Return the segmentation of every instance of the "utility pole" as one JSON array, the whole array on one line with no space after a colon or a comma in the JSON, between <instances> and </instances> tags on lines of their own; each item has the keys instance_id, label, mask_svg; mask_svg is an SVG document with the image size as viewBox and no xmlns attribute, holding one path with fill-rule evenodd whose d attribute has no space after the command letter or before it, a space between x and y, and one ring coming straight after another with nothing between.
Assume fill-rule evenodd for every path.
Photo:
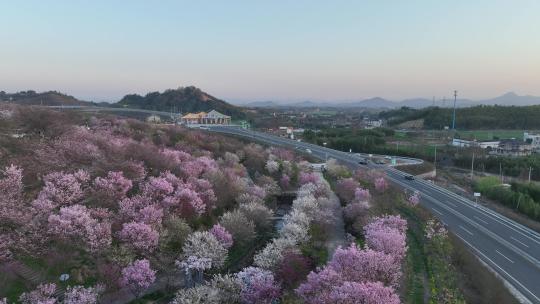
<instances>
[{"instance_id":1,"label":"utility pole","mask_svg":"<svg viewBox=\"0 0 540 304\"><path fill-rule=\"evenodd\" d=\"M436 164L437 160L437 146L435 143L434 148L435 146L434 157L434 166L435 176L437 175L436 166L437 162Z\"/></svg>"},{"instance_id":2,"label":"utility pole","mask_svg":"<svg viewBox=\"0 0 540 304\"><path fill-rule=\"evenodd\" d=\"M502 167L502 163L500 161L499 165L500 163L500 175L501 183L503 183Z\"/></svg>"},{"instance_id":3,"label":"utility pole","mask_svg":"<svg viewBox=\"0 0 540 304\"><path fill-rule=\"evenodd\" d=\"M457 90L454 90L454 101L453 116L452 125L452 129L455 130L455 122L456 108L457 94Z\"/></svg>"},{"instance_id":4,"label":"utility pole","mask_svg":"<svg viewBox=\"0 0 540 304\"><path fill-rule=\"evenodd\" d=\"M528 180L529 184L531 181L531 175L532 167L530 165L529 169Z\"/></svg>"},{"instance_id":5,"label":"utility pole","mask_svg":"<svg viewBox=\"0 0 540 304\"><path fill-rule=\"evenodd\" d=\"M475 155L474 151L472 155L471 170L471 180L473 180L474 172L474 163Z\"/></svg>"}]
</instances>

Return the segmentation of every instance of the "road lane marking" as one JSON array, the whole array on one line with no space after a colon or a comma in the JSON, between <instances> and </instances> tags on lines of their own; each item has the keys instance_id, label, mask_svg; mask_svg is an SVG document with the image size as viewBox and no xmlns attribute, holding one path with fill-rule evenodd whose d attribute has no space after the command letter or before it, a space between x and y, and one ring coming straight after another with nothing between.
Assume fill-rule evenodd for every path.
<instances>
[{"instance_id":1,"label":"road lane marking","mask_svg":"<svg viewBox=\"0 0 540 304\"><path fill-rule=\"evenodd\" d=\"M431 189L436 191L443 195L453 197L459 200L459 201L472 208L475 207L480 210L484 214L489 216L511 229L512 229L535 242L535 243L540 244L540 235L534 231L522 225L502 216L499 214L483 206L476 205L471 201L447 189L441 187L437 185L431 184L421 180L425 186L431 186ZM397 171L396 168L392 170Z\"/></svg>"},{"instance_id":2,"label":"road lane marking","mask_svg":"<svg viewBox=\"0 0 540 304\"><path fill-rule=\"evenodd\" d=\"M451 201L446 200L446 203L456 208L457 208L457 205L453 203L449 202Z\"/></svg>"},{"instance_id":3,"label":"road lane marking","mask_svg":"<svg viewBox=\"0 0 540 304\"><path fill-rule=\"evenodd\" d=\"M497 250L495 250L498 254L502 256L506 259L512 263L513 263L515 262L503 254L499 251Z\"/></svg>"},{"instance_id":4,"label":"road lane marking","mask_svg":"<svg viewBox=\"0 0 540 304\"><path fill-rule=\"evenodd\" d=\"M443 215L443 213L435 208L432 208L432 210L441 215Z\"/></svg>"},{"instance_id":5,"label":"road lane marking","mask_svg":"<svg viewBox=\"0 0 540 304\"><path fill-rule=\"evenodd\" d=\"M540 302L540 298L539 298L519 281L512 276L496 263L477 248L467 241L462 237L458 234L455 235L459 238L484 258L489 261L492 265L496 267L501 271L508 277L511 279L527 292L531 295L538 301Z\"/></svg>"},{"instance_id":6,"label":"road lane marking","mask_svg":"<svg viewBox=\"0 0 540 304\"><path fill-rule=\"evenodd\" d=\"M529 246L517 239L512 236L510 238L513 240L526 247L529 248Z\"/></svg>"},{"instance_id":7,"label":"road lane marking","mask_svg":"<svg viewBox=\"0 0 540 304\"><path fill-rule=\"evenodd\" d=\"M465 228L461 225L459 225L459 227L471 235L473 235L473 233L467 229Z\"/></svg>"},{"instance_id":8,"label":"road lane marking","mask_svg":"<svg viewBox=\"0 0 540 304\"><path fill-rule=\"evenodd\" d=\"M475 215L473 217L480 221L481 222L487 225L489 223L487 222Z\"/></svg>"},{"instance_id":9,"label":"road lane marking","mask_svg":"<svg viewBox=\"0 0 540 304\"><path fill-rule=\"evenodd\" d=\"M423 192L422 197L443 208L449 211L462 220L468 223L472 226L477 228L504 246L517 253L521 255L532 263L536 267L540 268L540 260L533 256L516 245L505 239L483 226L477 223L470 218L451 208L439 200L438 200ZM398 184L407 189L416 190L409 186L394 178L391 178L392 181Z\"/></svg>"}]
</instances>

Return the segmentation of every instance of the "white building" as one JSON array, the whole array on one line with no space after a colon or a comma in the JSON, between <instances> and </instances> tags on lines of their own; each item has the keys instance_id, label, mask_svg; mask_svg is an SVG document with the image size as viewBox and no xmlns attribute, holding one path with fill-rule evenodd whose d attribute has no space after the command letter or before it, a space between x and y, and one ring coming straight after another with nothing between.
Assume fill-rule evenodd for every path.
<instances>
[{"instance_id":1,"label":"white building","mask_svg":"<svg viewBox=\"0 0 540 304\"><path fill-rule=\"evenodd\" d=\"M461 147L478 147L484 149L495 149L499 147L500 141L474 141L466 140L455 138L453 138L452 142L452 146Z\"/></svg>"},{"instance_id":2,"label":"white building","mask_svg":"<svg viewBox=\"0 0 540 304\"><path fill-rule=\"evenodd\" d=\"M531 144L532 148L535 152L540 152L540 134L533 134L526 132L524 132L524 136L523 141Z\"/></svg>"}]
</instances>

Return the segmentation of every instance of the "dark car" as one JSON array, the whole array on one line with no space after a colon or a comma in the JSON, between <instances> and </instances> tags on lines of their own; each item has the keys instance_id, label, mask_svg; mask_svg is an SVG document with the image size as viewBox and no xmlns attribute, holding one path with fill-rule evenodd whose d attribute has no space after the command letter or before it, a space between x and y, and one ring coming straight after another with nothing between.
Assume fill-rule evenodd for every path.
<instances>
[{"instance_id":1,"label":"dark car","mask_svg":"<svg viewBox=\"0 0 540 304\"><path fill-rule=\"evenodd\" d=\"M366 159L360 159L358 163L362 165L368 165L368 163Z\"/></svg>"},{"instance_id":2,"label":"dark car","mask_svg":"<svg viewBox=\"0 0 540 304\"><path fill-rule=\"evenodd\" d=\"M412 175L407 175L406 174L405 179L410 180L414 180L414 176Z\"/></svg>"}]
</instances>

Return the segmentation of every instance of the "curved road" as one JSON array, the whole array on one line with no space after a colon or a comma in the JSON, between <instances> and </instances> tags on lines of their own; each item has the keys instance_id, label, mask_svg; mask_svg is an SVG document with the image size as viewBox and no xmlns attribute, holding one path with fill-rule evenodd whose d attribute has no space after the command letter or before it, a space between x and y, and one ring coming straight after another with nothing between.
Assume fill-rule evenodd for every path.
<instances>
[{"instance_id":1,"label":"curved road","mask_svg":"<svg viewBox=\"0 0 540 304\"><path fill-rule=\"evenodd\" d=\"M522 303L540 303L540 234L493 211L423 179L408 180L404 178L407 174L393 168L382 165L369 164L364 166L358 163L361 157L351 154L307 143L296 141L258 132L231 127L211 126L207 130L249 138L270 145L275 145L303 151L310 149L312 155L320 159L334 158L353 169L361 167L375 168L386 172L388 179L400 188L421 192L421 203L437 217L456 235L485 263L509 284Z\"/></svg>"}]
</instances>

